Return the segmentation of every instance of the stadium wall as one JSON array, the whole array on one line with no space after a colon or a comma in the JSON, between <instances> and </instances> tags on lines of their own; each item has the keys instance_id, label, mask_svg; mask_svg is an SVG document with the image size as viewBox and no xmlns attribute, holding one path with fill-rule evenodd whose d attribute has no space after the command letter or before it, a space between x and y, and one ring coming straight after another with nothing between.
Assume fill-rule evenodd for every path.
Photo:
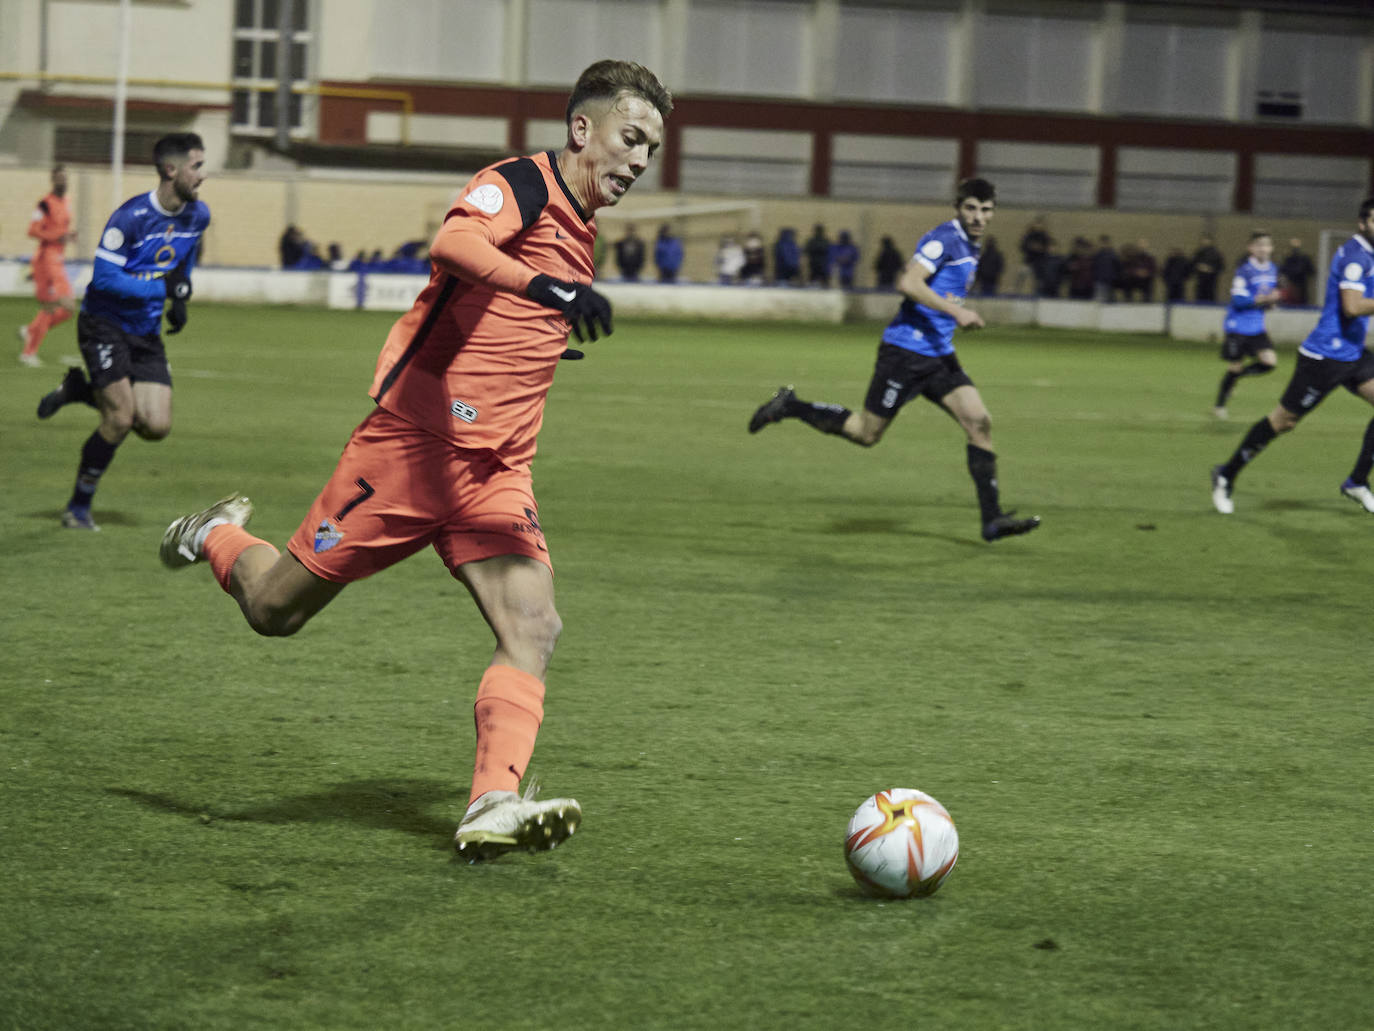
<instances>
[{"instance_id":1,"label":"stadium wall","mask_svg":"<svg viewBox=\"0 0 1374 1031\"><path fill-rule=\"evenodd\" d=\"M601 285L620 316L686 319L882 323L892 316L899 299L895 293L872 290L848 292L832 289L607 282ZM216 302L294 304L398 312L407 310L428 280L427 276L246 268L204 267L195 274L195 297ZM1056 328L1167 335L1180 340L1217 341L1221 336L1225 307L1211 304L1112 304L1027 297L975 298L970 302L991 325L1034 325ZM1277 344L1295 344L1305 337L1316 320L1317 308L1272 310L1267 317L1268 332ZM32 292L25 261L0 260L0 296L26 296ZM90 263L72 262L67 268L77 295L83 293L92 273Z\"/></svg>"},{"instance_id":2,"label":"stadium wall","mask_svg":"<svg viewBox=\"0 0 1374 1031\"><path fill-rule=\"evenodd\" d=\"M389 256L403 241L431 239L467 175L314 172L310 173L223 172L209 178L201 191L214 219L204 242L204 262L219 266L263 267L277 264L277 240L288 223L296 224L323 250L331 242L339 242L346 256L380 249ZM769 247L781 227L792 226L803 240L819 222L831 235L848 228L863 251L858 286L873 285L872 263L882 237L891 235L900 250L911 251L922 233L953 215L949 205L800 198L750 199L753 214L745 214L740 197L659 192L630 195L621 205L597 214L605 247L599 270L606 279L616 276L609 247L632 221L646 238L652 238L658 224L667 220L685 237L685 278L700 282L714 281L713 258L721 235L758 228ZM1172 215L1104 209L1002 208L990 230L1008 259L1002 288L1013 288L1019 263L1018 241L1030 220L1041 216L1061 248L1067 248L1075 237L1108 235L1118 244L1144 239L1161 264L1173 246L1192 254L1204 232L1213 236L1224 254L1238 258L1256 224L1270 229L1282 254L1289 236L1303 239L1309 253L1316 254L1317 234L1331 222L1296 218L1270 219L1257 215ZM31 255L34 243L25 234L35 203L48 189L48 168L0 168L0 257ZM72 166L70 199L79 243L68 253L76 258L89 254L109 214L109 169ZM740 210L722 215L666 216L662 214L714 202L734 203ZM124 180L128 195L153 185L151 171L141 178L130 169ZM1352 197L1351 230L1358 197Z\"/></svg>"}]
</instances>

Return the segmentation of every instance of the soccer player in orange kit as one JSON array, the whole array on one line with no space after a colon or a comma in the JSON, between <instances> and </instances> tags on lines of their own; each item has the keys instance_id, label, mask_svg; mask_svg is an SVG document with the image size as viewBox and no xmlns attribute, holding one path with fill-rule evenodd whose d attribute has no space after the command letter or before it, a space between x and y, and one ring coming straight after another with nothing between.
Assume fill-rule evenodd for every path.
<instances>
[{"instance_id":1,"label":"soccer player in orange kit","mask_svg":"<svg viewBox=\"0 0 1374 1031\"><path fill-rule=\"evenodd\" d=\"M75 309L73 291L65 271L64 258L65 245L76 237L71 228L71 214L65 196L67 189L67 173L61 164L51 170L51 192L38 202L28 228L28 235L38 240L39 244L31 263L35 294L41 308L33 320L18 330L22 345L19 362L36 368L43 364L37 353L48 330L73 316Z\"/></svg>"},{"instance_id":2,"label":"soccer player in orange kit","mask_svg":"<svg viewBox=\"0 0 1374 1031\"><path fill-rule=\"evenodd\" d=\"M354 431L331 478L282 554L242 528L253 511L249 499L236 494L168 526L159 557L172 569L204 559L257 633L276 636L293 634L349 584L431 545L468 590L496 636L496 651L479 684L475 706L476 748L469 806L454 836L458 854L475 862L516 849L551 849L573 833L582 817L578 802L568 798L537 800L533 785L517 794L543 717L544 675L562 625L554 605L551 564L533 496L530 469L548 390L571 328L579 340L611 332L611 305L588 285L594 274L595 209L615 204L645 170L660 145L672 97L651 72L636 63L606 60L587 67L575 84L566 109L566 147L510 160L480 171L463 190L431 245L431 281L392 329L380 354L370 394L378 405Z\"/></svg>"}]
</instances>

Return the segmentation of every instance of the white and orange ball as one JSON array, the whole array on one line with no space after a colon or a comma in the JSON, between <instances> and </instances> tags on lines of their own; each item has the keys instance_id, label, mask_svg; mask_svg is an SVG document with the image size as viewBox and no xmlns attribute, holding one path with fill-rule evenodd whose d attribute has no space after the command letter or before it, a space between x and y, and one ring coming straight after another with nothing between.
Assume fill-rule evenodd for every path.
<instances>
[{"instance_id":1,"label":"white and orange ball","mask_svg":"<svg viewBox=\"0 0 1374 1031\"><path fill-rule=\"evenodd\" d=\"M850 819L845 841L846 865L865 895L887 898L925 897L934 893L956 865L959 852L958 832L948 811L932 796L916 789L893 789L879 792L865 800Z\"/></svg>"}]
</instances>

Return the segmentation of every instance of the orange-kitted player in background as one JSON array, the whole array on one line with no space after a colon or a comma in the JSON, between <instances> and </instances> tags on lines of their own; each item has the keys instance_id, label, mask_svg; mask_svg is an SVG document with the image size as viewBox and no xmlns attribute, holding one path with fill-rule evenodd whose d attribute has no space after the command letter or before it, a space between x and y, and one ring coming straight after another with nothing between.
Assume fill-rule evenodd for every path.
<instances>
[{"instance_id":1,"label":"orange-kitted player in background","mask_svg":"<svg viewBox=\"0 0 1374 1031\"><path fill-rule=\"evenodd\" d=\"M31 263L36 298L40 305L40 310L31 322L17 329L23 347L19 357L21 363L36 368L43 364L37 353L48 330L73 316L75 308L72 289L65 270L64 259L65 245L76 238L71 228L71 213L65 197L67 190L67 175L63 165L56 165L51 172L51 192L39 201L30 221L28 235L38 240L39 244Z\"/></svg>"}]
</instances>

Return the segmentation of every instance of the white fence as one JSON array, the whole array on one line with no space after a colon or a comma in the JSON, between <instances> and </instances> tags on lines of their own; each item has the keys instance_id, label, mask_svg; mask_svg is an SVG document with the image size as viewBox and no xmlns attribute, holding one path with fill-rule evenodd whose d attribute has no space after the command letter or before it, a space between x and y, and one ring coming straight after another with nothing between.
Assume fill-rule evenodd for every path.
<instances>
[{"instance_id":1,"label":"white fence","mask_svg":"<svg viewBox=\"0 0 1374 1031\"><path fill-rule=\"evenodd\" d=\"M897 308L898 295L891 293L685 283L669 285L607 281L598 284L621 316L688 318L711 320L779 320L829 322L887 320ZM212 301L314 305L343 309L405 311L428 280L426 276L390 274L206 267L195 271L195 298ZM1114 304L1029 297L971 298L967 304L980 312L990 325L1034 325L1057 328L1168 335L1179 340L1220 340L1225 307L1205 304L1121 303ZM1268 333L1277 344L1299 343L1316 323L1316 308L1272 310L1267 317ZM32 293L25 262L0 261L0 296L26 296ZM68 272L78 296L90 280L90 263L68 263Z\"/></svg>"}]
</instances>

